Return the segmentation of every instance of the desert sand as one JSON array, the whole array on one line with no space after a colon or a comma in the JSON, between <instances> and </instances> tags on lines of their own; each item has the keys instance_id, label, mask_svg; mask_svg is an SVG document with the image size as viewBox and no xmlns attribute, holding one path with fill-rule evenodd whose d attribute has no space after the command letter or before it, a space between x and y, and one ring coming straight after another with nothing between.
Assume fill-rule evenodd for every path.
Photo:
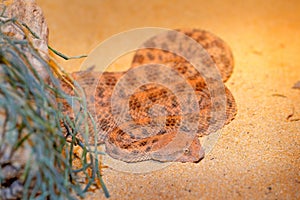
<instances>
[{"instance_id":1,"label":"desert sand","mask_svg":"<svg viewBox=\"0 0 300 200\"><path fill-rule=\"evenodd\" d=\"M238 108L238 114L233 121L222 129L222 134L212 151L199 163L175 163L164 169L144 174L134 174L118 172L111 169L104 169L104 179L111 195L111 199L300 199L300 89L292 89L293 85L300 80L300 2L296 0L292 1L277 0L253 1L217 0L208 1L194 0L187 1L133 0L124 1L118 0L37 0L38 4L42 7L50 30L49 42L52 47L68 55L87 54L102 41L113 35L130 29L150 26L170 28L192 27L208 30L219 36L228 43L232 50L235 60L234 72L226 84L233 94L236 100ZM82 60L63 61L58 59L60 64L69 72L79 70ZM86 199L105 199L101 189L94 192L90 192L86 195ZM122 66L118 65L117 69L122 70Z\"/></svg>"}]
</instances>

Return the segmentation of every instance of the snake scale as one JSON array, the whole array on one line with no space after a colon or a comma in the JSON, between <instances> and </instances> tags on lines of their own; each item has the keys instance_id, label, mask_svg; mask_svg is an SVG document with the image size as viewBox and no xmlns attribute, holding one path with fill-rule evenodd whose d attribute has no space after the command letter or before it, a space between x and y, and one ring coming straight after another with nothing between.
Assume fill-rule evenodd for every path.
<instances>
[{"instance_id":1,"label":"snake scale","mask_svg":"<svg viewBox=\"0 0 300 200\"><path fill-rule=\"evenodd\" d=\"M93 144L95 137L98 144L105 144L106 153L116 159L128 162L137 162L146 160L188 162L197 162L205 156L198 137L210 134L208 129L212 121L212 100L207 81L201 73L186 58L195 57L201 59L204 67L204 72L210 71L212 66L216 66L223 83L230 77L233 69L233 57L230 49L226 43L216 36L206 31L197 29L179 29L165 34L160 34L146 41L139 50L135 52L130 70L120 72L95 72L83 71L75 72L71 75L80 83L86 94L90 111L95 118L98 131L95 136L92 130L89 136L89 142ZM213 131L220 129L225 124L229 123L234 117L237 111L235 100L230 91L223 85L215 91L224 90L219 95L217 91L216 97L223 94L225 101L225 114L224 123L219 127L214 127ZM178 35L171 33L177 31L201 45L211 58L207 59L203 58L203 52L199 53L191 48L190 44L183 39L178 41ZM167 49L172 49L172 45L187 53L184 58ZM187 109L200 108L195 115L183 110L186 105ZM196 125L189 129L183 124L187 122ZM130 86L137 87L129 93L124 90ZM168 146L175 139L180 147L176 150L176 144ZM158 79L168 82L168 88L162 82L157 83ZM184 132L186 139L181 139L180 132ZM117 83L124 88L116 91ZM151 48L159 42L161 48ZM70 89L63 86L65 91L70 92ZM186 90L187 83L192 90ZM90 85L97 83L95 89ZM67 113L71 107L66 106ZM190 100L194 94L194 101ZM188 135L190 131L195 134ZM142 82L145 78L149 81ZM139 66L144 66L139 70ZM172 70L171 74L168 69Z\"/></svg>"}]
</instances>

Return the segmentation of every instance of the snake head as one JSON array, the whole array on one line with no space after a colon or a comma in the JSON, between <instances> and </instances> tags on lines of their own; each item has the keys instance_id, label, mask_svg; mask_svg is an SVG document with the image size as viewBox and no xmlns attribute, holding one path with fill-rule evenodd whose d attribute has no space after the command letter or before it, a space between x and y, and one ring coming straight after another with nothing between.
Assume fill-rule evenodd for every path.
<instances>
[{"instance_id":1,"label":"snake head","mask_svg":"<svg viewBox=\"0 0 300 200\"><path fill-rule=\"evenodd\" d=\"M189 148L188 148L184 150L184 154L179 158L175 161L182 162L192 162L196 163L203 159L205 154L204 149L202 148L198 138L196 137L192 142Z\"/></svg>"}]
</instances>

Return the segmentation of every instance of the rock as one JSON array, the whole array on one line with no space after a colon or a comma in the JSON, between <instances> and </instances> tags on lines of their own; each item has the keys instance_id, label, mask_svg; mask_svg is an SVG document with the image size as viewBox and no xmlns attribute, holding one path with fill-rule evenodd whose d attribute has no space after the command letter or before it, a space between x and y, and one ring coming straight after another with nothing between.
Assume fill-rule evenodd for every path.
<instances>
[{"instance_id":1,"label":"rock","mask_svg":"<svg viewBox=\"0 0 300 200\"><path fill-rule=\"evenodd\" d=\"M19 21L25 24L29 27L31 31L35 33L38 38L32 37L32 41L33 45L38 51L44 60L47 61L49 60L48 45L48 27L46 23L45 18L40 7L36 4L34 0L15 0L11 1L5 1L3 5L7 6L4 15L7 19L11 18L15 18ZM31 63L43 79L46 80L50 77L47 72L39 61L35 58L27 51L26 55L29 59ZM25 34L18 29L15 25L11 24L8 26L4 26L4 30L1 30L19 40L25 39Z\"/></svg>"}]
</instances>

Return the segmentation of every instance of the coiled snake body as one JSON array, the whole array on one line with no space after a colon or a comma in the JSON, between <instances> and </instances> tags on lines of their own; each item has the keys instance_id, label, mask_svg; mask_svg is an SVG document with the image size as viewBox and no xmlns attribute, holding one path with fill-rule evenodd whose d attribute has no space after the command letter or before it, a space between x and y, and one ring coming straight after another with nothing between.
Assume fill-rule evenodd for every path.
<instances>
[{"instance_id":1,"label":"coiled snake body","mask_svg":"<svg viewBox=\"0 0 300 200\"><path fill-rule=\"evenodd\" d=\"M233 69L233 59L231 51L224 41L207 31L195 29L182 29L155 36L144 43L141 49L136 52L132 62L132 67L126 72L107 72L99 73L79 72L73 73L74 78L80 82L86 93L91 113L94 115L99 131L96 136L98 144L105 143L106 153L112 157L127 162L136 162L146 160L190 162L197 162L205 155L200 143L198 137L211 133L209 129L213 122L211 114L213 105L211 93L207 80L213 79L205 78L205 73L209 73L215 65L220 73L220 78L225 82L231 74ZM222 94L225 100L224 108L225 114L223 118L224 122L221 126L210 129L215 131L231 121L237 112L235 101L229 90L222 83L221 86L215 86L214 94L216 98ZM185 38L178 40L181 33L186 37L191 38L202 46L209 59L201 52L195 52ZM200 58L204 67L200 73L187 59L194 57ZM176 144L168 146L176 137L180 131L187 135L191 132L195 133L183 139L177 138L177 142L180 148L176 150ZM174 46L182 52L187 52L184 57L176 55L172 50ZM187 128L183 122L193 123L198 125ZM189 112L182 109L192 109L198 107L197 113ZM93 143L95 138L93 132L89 137L89 142ZM137 87L130 92L124 91L131 86ZM91 84L98 83L93 90ZM116 90L118 83L122 89ZM190 100L194 94L194 101ZM159 48L154 48L157 43ZM166 82L168 86L161 84ZM143 78L148 80L143 82ZM192 91L187 89L191 87ZM138 69L141 64L142 68Z\"/></svg>"}]
</instances>

